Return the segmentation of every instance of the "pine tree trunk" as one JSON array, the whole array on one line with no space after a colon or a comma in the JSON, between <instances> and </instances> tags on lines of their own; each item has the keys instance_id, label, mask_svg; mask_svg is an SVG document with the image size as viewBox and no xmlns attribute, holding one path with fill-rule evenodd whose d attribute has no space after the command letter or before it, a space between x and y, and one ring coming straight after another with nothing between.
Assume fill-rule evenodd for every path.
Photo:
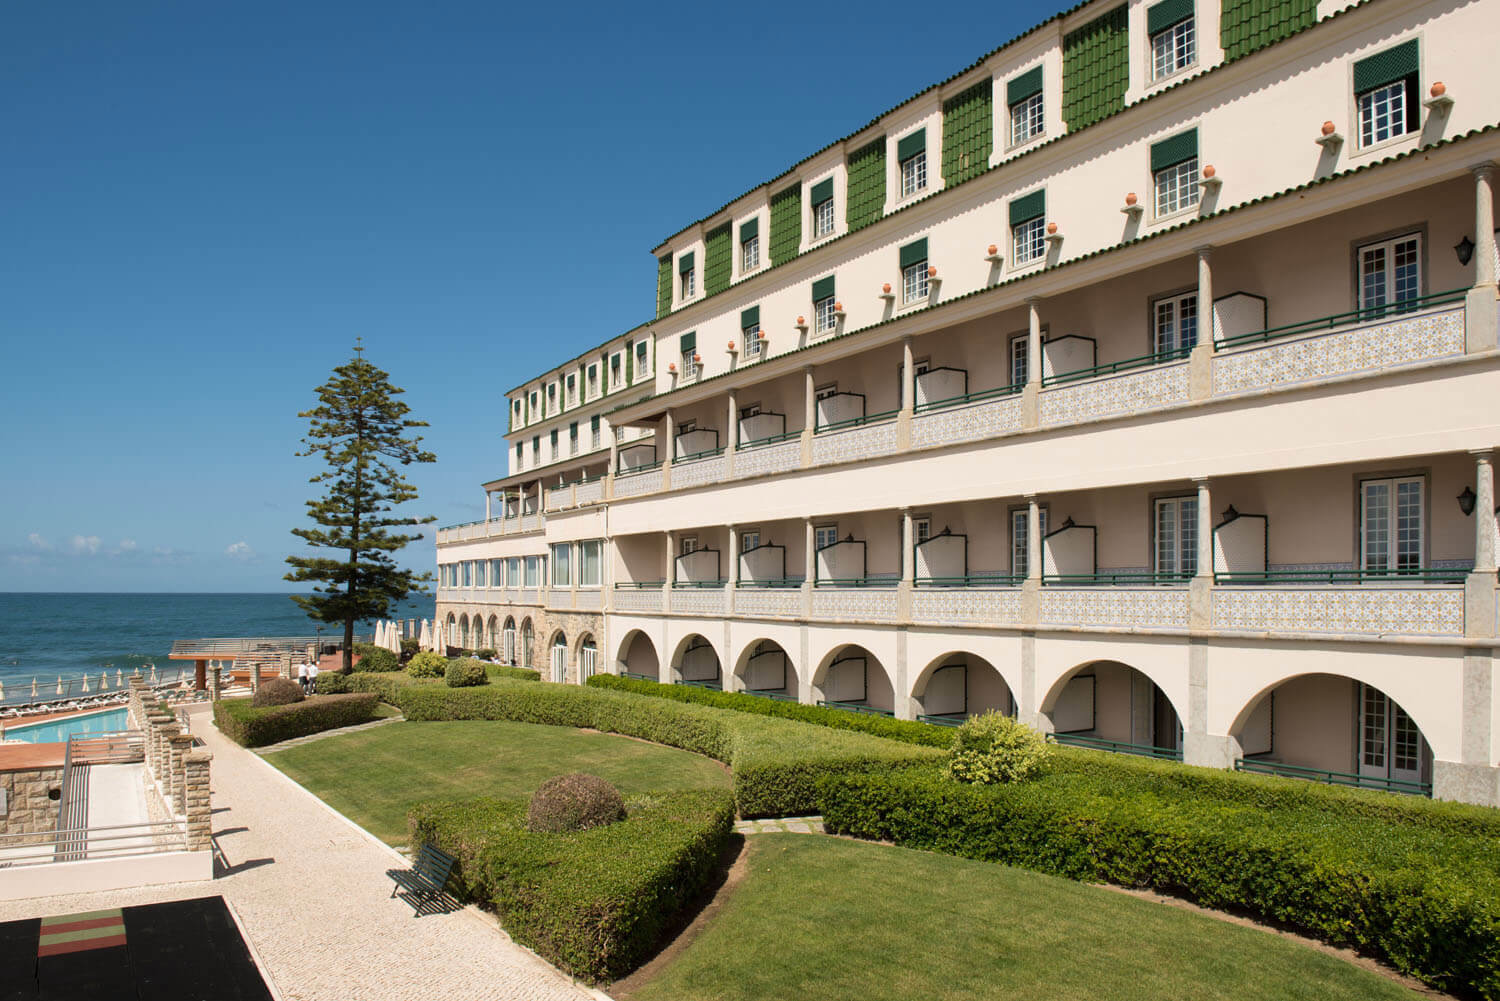
<instances>
[{"instance_id":1,"label":"pine tree trunk","mask_svg":"<svg viewBox=\"0 0 1500 1001\"><path fill-rule=\"evenodd\" d=\"M342 672L346 675L352 672L352 649L354 633L354 618L345 618L342 664Z\"/></svg>"}]
</instances>

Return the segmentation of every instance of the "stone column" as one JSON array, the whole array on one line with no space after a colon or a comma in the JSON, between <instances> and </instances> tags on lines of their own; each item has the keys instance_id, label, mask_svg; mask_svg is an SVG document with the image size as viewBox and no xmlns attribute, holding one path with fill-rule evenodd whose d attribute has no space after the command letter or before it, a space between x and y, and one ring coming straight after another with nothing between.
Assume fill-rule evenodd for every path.
<instances>
[{"instance_id":1,"label":"stone column","mask_svg":"<svg viewBox=\"0 0 1500 1001\"><path fill-rule=\"evenodd\" d=\"M665 453L661 456L664 479L669 476L670 467L675 460L675 443L677 422L673 411L668 409L664 415L665 441Z\"/></svg>"},{"instance_id":2,"label":"stone column","mask_svg":"<svg viewBox=\"0 0 1500 1001\"><path fill-rule=\"evenodd\" d=\"M727 581L731 587L737 582L738 577L739 541L740 537L737 525L731 524L726 526L728 531L728 554L729 565L725 568Z\"/></svg>"},{"instance_id":3,"label":"stone column","mask_svg":"<svg viewBox=\"0 0 1500 1001\"><path fill-rule=\"evenodd\" d=\"M912 337L905 337L902 342L902 379L900 399L900 410L905 413L910 414L914 408L915 390L914 381L914 359Z\"/></svg>"},{"instance_id":4,"label":"stone column","mask_svg":"<svg viewBox=\"0 0 1500 1001\"><path fill-rule=\"evenodd\" d=\"M1500 624L1496 620L1496 599L1497 539L1495 481L1492 450L1484 449L1471 452L1476 461L1474 523L1474 567L1465 579L1465 635L1478 639L1492 639L1500 630Z\"/></svg>"},{"instance_id":5,"label":"stone column","mask_svg":"<svg viewBox=\"0 0 1500 1001\"><path fill-rule=\"evenodd\" d=\"M812 593L815 583L816 570L815 541L815 530L813 520L807 517L804 521L804 534L805 544L803 569L804 577L802 588L803 607L802 612L804 617L810 617L812 606Z\"/></svg>"},{"instance_id":6,"label":"stone column","mask_svg":"<svg viewBox=\"0 0 1500 1001\"><path fill-rule=\"evenodd\" d=\"M1041 323L1039 311L1039 299L1033 297L1025 300L1028 310L1027 371L1026 383L1022 389L1022 419L1023 429L1032 430L1039 426L1039 400L1043 368L1041 349ZM1006 361L1007 367L1012 363L1008 356Z\"/></svg>"},{"instance_id":7,"label":"stone column","mask_svg":"<svg viewBox=\"0 0 1500 1001\"><path fill-rule=\"evenodd\" d=\"M1040 583L1043 572L1042 539L1040 524L1040 506L1035 495L1028 495L1026 499L1028 507L1027 534L1027 579Z\"/></svg>"},{"instance_id":8,"label":"stone column","mask_svg":"<svg viewBox=\"0 0 1500 1001\"><path fill-rule=\"evenodd\" d=\"M186 754L183 760L184 768L185 808L187 835L187 850L192 851L206 851L211 849L211 811L210 770L211 754L203 751L194 751Z\"/></svg>"},{"instance_id":9,"label":"stone column","mask_svg":"<svg viewBox=\"0 0 1500 1001\"><path fill-rule=\"evenodd\" d=\"M1189 627L1193 630L1208 630L1211 626L1211 614L1213 579L1212 503L1209 482L1206 478L1194 478L1197 492L1196 515L1197 532L1196 549L1196 571L1189 583Z\"/></svg>"},{"instance_id":10,"label":"stone column","mask_svg":"<svg viewBox=\"0 0 1500 1001\"><path fill-rule=\"evenodd\" d=\"M901 527L901 581L904 585L911 586L914 580L915 566L913 543L914 535L912 510L904 507L901 511L902 522Z\"/></svg>"},{"instance_id":11,"label":"stone column","mask_svg":"<svg viewBox=\"0 0 1500 1001\"><path fill-rule=\"evenodd\" d=\"M728 394L727 405L727 418L725 438L726 446L726 453L732 455L738 447L739 441L739 414L737 390L731 389Z\"/></svg>"},{"instance_id":12,"label":"stone column","mask_svg":"<svg viewBox=\"0 0 1500 1001\"><path fill-rule=\"evenodd\" d=\"M1194 249L1197 256L1198 289L1197 300L1197 339L1199 343L1205 343L1211 346L1216 339L1213 317L1213 293L1211 255L1213 248L1209 246L1202 246Z\"/></svg>"},{"instance_id":13,"label":"stone column","mask_svg":"<svg viewBox=\"0 0 1500 1001\"><path fill-rule=\"evenodd\" d=\"M219 662L214 661L208 677L209 691L211 701L216 702L221 698L220 691L221 683L220 681L221 669Z\"/></svg>"},{"instance_id":14,"label":"stone column","mask_svg":"<svg viewBox=\"0 0 1500 1001\"><path fill-rule=\"evenodd\" d=\"M802 450L801 465L805 468L811 465L812 449L812 439L815 432L816 418L816 392L814 370L811 365L803 367L804 385L804 427L801 434Z\"/></svg>"},{"instance_id":15,"label":"stone column","mask_svg":"<svg viewBox=\"0 0 1500 1001\"><path fill-rule=\"evenodd\" d=\"M491 491L485 491L485 519L486 525L491 519L492 515L491 511L492 497L493 495Z\"/></svg>"},{"instance_id":16,"label":"stone column","mask_svg":"<svg viewBox=\"0 0 1500 1001\"><path fill-rule=\"evenodd\" d=\"M169 773L170 777L169 786L163 793L169 797L168 805L173 815L186 816L186 783L184 762L187 755L192 753L193 738L189 734L179 733L169 734Z\"/></svg>"},{"instance_id":17,"label":"stone column","mask_svg":"<svg viewBox=\"0 0 1500 1001\"><path fill-rule=\"evenodd\" d=\"M162 782L164 771L163 756L163 727L167 725L169 717L153 708L148 708L146 713L147 725L145 729L145 746L146 764L152 776L158 783Z\"/></svg>"},{"instance_id":18,"label":"stone column","mask_svg":"<svg viewBox=\"0 0 1500 1001\"><path fill-rule=\"evenodd\" d=\"M1497 321L1500 317L1496 304L1497 278L1495 271L1496 245L1494 233L1493 181L1496 165L1491 161L1473 166L1472 170L1475 180L1475 216L1474 283L1466 297L1466 349L1470 353L1494 349L1497 345Z\"/></svg>"}]
</instances>

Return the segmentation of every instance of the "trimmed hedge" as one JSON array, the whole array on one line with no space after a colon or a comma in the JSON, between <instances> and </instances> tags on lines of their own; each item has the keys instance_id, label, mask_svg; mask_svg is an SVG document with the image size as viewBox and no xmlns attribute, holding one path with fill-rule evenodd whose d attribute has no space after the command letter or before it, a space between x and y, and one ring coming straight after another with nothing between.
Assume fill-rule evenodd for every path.
<instances>
[{"instance_id":1,"label":"trimmed hedge","mask_svg":"<svg viewBox=\"0 0 1500 1001\"><path fill-rule=\"evenodd\" d=\"M454 874L461 895L490 902L511 936L569 974L596 984L620 978L647 958L671 921L707 885L732 829L733 807L726 792L714 790L659 795L637 806L624 821L578 832L538 833L524 830L525 803L491 799L419 804L409 812L412 845L433 844L458 858Z\"/></svg>"},{"instance_id":2,"label":"trimmed hedge","mask_svg":"<svg viewBox=\"0 0 1500 1001\"><path fill-rule=\"evenodd\" d=\"M755 716L604 689L502 680L484 688L451 689L437 686L408 686L394 693L397 703L409 721L489 719L586 728L631 736L709 756L731 766L736 804L743 817L780 816L816 813L819 806L818 782L829 775L887 770L936 761L943 755L935 749L914 747L858 733L840 732L787 720Z\"/></svg>"},{"instance_id":3,"label":"trimmed hedge","mask_svg":"<svg viewBox=\"0 0 1500 1001\"><path fill-rule=\"evenodd\" d=\"M246 698L220 700L214 704L214 723L226 736L245 747L259 747L302 736L370 721L379 700L376 695L360 693L315 696L294 704L268 707L256 707Z\"/></svg>"},{"instance_id":4,"label":"trimmed hedge","mask_svg":"<svg viewBox=\"0 0 1500 1001\"><path fill-rule=\"evenodd\" d=\"M393 705L398 704L398 692L404 688L419 684L432 685L439 679L415 681L402 671L390 672L371 672L342 675L335 673L321 673L317 681L320 694L372 693L378 695L380 701Z\"/></svg>"},{"instance_id":5,"label":"trimmed hedge","mask_svg":"<svg viewBox=\"0 0 1500 1001\"><path fill-rule=\"evenodd\" d=\"M386 672L399 670L401 666L398 654L373 644L359 643L352 649L359 659L352 664L352 672Z\"/></svg>"},{"instance_id":6,"label":"trimmed hedge","mask_svg":"<svg viewBox=\"0 0 1500 1001\"><path fill-rule=\"evenodd\" d=\"M540 672L532 669L495 664L486 664L487 672L491 678L504 678L527 681L540 681L541 677Z\"/></svg>"},{"instance_id":7,"label":"trimmed hedge","mask_svg":"<svg viewBox=\"0 0 1500 1001\"><path fill-rule=\"evenodd\" d=\"M1113 770L1057 772L1025 784L986 786L958 784L925 767L896 773L833 776L822 784L822 812L829 832L1030 868L1074 879L1150 887L1220 909L1240 909L1337 944L1379 955L1401 970L1443 990L1500 999L1500 846L1490 839L1353 816L1333 816L1317 806L1266 808L1253 802L1221 799L1166 782L1153 791L1140 781L1122 790Z\"/></svg>"},{"instance_id":8,"label":"trimmed hedge","mask_svg":"<svg viewBox=\"0 0 1500 1001\"><path fill-rule=\"evenodd\" d=\"M473 687L489 684L489 679L483 663L473 659L456 659L448 662L445 672L445 683L450 688Z\"/></svg>"},{"instance_id":9,"label":"trimmed hedge","mask_svg":"<svg viewBox=\"0 0 1500 1001\"><path fill-rule=\"evenodd\" d=\"M439 653L432 651L424 651L416 654L405 664L405 671L413 678L428 678L441 677L445 672L448 658Z\"/></svg>"}]
</instances>

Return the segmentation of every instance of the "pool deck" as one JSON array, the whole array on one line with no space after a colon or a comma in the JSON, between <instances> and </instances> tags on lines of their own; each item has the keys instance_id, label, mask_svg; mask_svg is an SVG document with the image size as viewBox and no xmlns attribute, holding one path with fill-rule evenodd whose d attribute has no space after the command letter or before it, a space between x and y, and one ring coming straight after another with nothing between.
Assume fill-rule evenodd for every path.
<instances>
[{"instance_id":1,"label":"pool deck","mask_svg":"<svg viewBox=\"0 0 1500 1001\"><path fill-rule=\"evenodd\" d=\"M206 703L190 707L192 730L212 753L213 834L219 858L211 881L0 902L0 921L223 894L234 910L264 971L284 1001L428 1001L432 999L493 999L497 1001L598 1001L606 996L577 984L508 937L493 918L471 907L417 916L408 900L389 898L393 885L386 871L410 866L406 859L353 824L256 755L227 741L211 724Z\"/></svg>"}]
</instances>

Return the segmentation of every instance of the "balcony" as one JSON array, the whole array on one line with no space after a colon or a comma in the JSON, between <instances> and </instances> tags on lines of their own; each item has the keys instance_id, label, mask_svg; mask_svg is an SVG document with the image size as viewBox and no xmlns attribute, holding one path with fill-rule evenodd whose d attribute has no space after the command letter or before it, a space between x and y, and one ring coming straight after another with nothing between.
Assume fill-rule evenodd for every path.
<instances>
[{"instance_id":1,"label":"balcony","mask_svg":"<svg viewBox=\"0 0 1500 1001\"><path fill-rule=\"evenodd\" d=\"M935 447L995 437L1021 431L1024 418L1020 385L1011 385L1000 388L971 393L919 404L915 408L912 429L912 444L914 448Z\"/></svg>"},{"instance_id":2,"label":"balcony","mask_svg":"<svg viewBox=\"0 0 1500 1001\"><path fill-rule=\"evenodd\" d=\"M855 416L817 425L812 442L812 462L814 466L867 459L894 453L897 447L897 418L899 411L892 410L868 415Z\"/></svg>"},{"instance_id":3,"label":"balcony","mask_svg":"<svg viewBox=\"0 0 1500 1001\"><path fill-rule=\"evenodd\" d=\"M663 610L663 581L640 581L614 584L612 599L614 612L660 614Z\"/></svg>"},{"instance_id":4,"label":"balcony","mask_svg":"<svg viewBox=\"0 0 1500 1001\"><path fill-rule=\"evenodd\" d=\"M1225 632L1460 637L1465 632L1465 571L1449 569L1416 569L1376 572L1350 570L1216 574L1212 602L1212 627Z\"/></svg>"}]
</instances>

